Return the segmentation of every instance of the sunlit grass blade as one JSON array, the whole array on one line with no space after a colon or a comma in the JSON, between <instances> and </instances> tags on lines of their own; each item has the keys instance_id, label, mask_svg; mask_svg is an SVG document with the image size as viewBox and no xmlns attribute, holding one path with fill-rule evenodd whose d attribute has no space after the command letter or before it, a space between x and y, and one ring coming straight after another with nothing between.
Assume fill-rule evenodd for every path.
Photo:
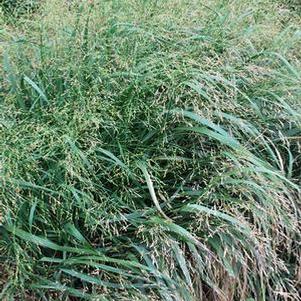
<instances>
[{"instance_id":1,"label":"sunlit grass blade","mask_svg":"<svg viewBox=\"0 0 301 301\"><path fill-rule=\"evenodd\" d=\"M138 164L139 167L142 171L146 181L148 189L155 206L160 214L165 218L168 220L170 220L170 218L165 214L161 208L155 192L153 183L149 174L147 170L145 165L142 163Z\"/></svg>"}]
</instances>

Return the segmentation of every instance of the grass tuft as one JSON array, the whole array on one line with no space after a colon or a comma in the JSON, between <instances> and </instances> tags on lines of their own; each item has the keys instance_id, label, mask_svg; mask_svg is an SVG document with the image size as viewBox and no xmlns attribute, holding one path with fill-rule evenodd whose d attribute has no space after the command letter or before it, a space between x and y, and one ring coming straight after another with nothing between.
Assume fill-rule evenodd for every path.
<instances>
[{"instance_id":1,"label":"grass tuft","mask_svg":"<svg viewBox=\"0 0 301 301\"><path fill-rule=\"evenodd\" d=\"M0 18L0 51L2 58L0 80L0 300L152 300L179 301L210 300L215 301L238 300L279 301L300 300L300 250L301 112L300 15L294 5L281 1L197 1L171 0L143 1L42 1L38 10L8 17L4 10Z\"/></svg>"}]
</instances>

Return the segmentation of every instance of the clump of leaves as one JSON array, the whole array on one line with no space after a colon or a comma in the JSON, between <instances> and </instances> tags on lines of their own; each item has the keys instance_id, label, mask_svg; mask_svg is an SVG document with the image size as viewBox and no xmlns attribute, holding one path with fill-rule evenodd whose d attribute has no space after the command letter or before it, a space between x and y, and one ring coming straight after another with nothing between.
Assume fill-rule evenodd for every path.
<instances>
[{"instance_id":1,"label":"clump of leaves","mask_svg":"<svg viewBox=\"0 0 301 301\"><path fill-rule=\"evenodd\" d=\"M300 89L301 71L299 58L300 40L299 20L290 17L285 25L274 1L210 1L210 6L201 6L199 1L92 1L75 1L72 9L55 0L45 2L45 14L36 16L37 20L20 22L12 29L8 27L1 30L3 61L0 71L0 269L0 300L157 300L172 301L217 300L299 300L298 285L300 281L300 230L301 132Z\"/></svg>"},{"instance_id":2,"label":"clump of leaves","mask_svg":"<svg viewBox=\"0 0 301 301\"><path fill-rule=\"evenodd\" d=\"M19 17L24 14L33 12L38 8L40 0L0 0L0 6L2 9L5 15L10 16L15 16Z\"/></svg>"}]
</instances>

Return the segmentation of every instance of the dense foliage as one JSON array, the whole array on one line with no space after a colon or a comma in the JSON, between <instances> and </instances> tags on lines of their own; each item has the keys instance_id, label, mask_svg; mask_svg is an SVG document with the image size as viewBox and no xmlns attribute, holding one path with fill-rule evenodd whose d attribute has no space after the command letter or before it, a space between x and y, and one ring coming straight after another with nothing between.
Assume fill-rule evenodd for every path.
<instances>
[{"instance_id":1,"label":"dense foliage","mask_svg":"<svg viewBox=\"0 0 301 301\"><path fill-rule=\"evenodd\" d=\"M34 12L38 7L41 1L37 0L0 0L0 6L4 13L6 17L13 17L11 16L17 17L25 14Z\"/></svg>"},{"instance_id":2,"label":"dense foliage","mask_svg":"<svg viewBox=\"0 0 301 301\"><path fill-rule=\"evenodd\" d=\"M301 45L300 16L281 1L258 0L220 1L151 0L75 1L72 6L53 0L44 3L39 14L24 15L13 23L2 21L0 52L3 58L0 80L0 300L260 300L298 300L301 280L300 246L301 114L300 106L301 86Z\"/></svg>"}]
</instances>

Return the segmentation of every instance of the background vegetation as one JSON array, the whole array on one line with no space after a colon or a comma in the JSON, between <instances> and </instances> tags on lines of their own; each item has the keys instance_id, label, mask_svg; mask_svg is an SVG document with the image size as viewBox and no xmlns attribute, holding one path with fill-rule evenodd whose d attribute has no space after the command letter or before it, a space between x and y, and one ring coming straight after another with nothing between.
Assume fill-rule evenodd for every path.
<instances>
[{"instance_id":1,"label":"background vegetation","mask_svg":"<svg viewBox=\"0 0 301 301\"><path fill-rule=\"evenodd\" d=\"M298 300L301 280L300 244L301 116L300 104L301 88L301 20L298 2L262 0L160 0L62 1L41 1L39 8L20 10L20 1L15 1L12 8L3 0L0 24L0 52L2 57L0 102L0 300L9 300Z\"/></svg>"}]
</instances>

